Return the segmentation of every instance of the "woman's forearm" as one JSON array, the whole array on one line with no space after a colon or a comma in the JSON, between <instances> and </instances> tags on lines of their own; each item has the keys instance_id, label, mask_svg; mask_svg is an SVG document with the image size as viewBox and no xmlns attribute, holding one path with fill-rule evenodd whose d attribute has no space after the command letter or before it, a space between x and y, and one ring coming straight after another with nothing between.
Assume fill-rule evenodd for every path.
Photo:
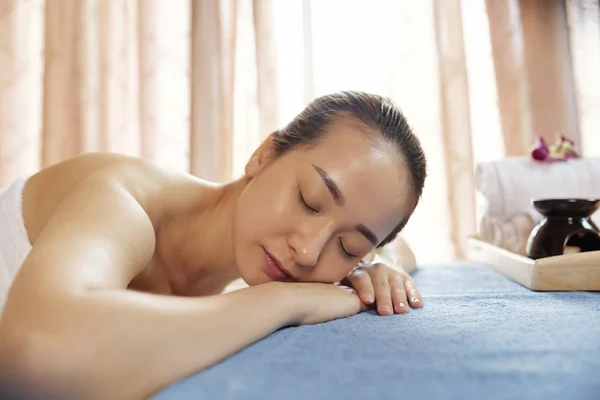
<instances>
[{"instance_id":1,"label":"woman's forearm","mask_svg":"<svg viewBox=\"0 0 600 400\"><path fill-rule=\"evenodd\" d=\"M369 262L374 263L382 263L387 265L392 268L400 269L410 274L416 267L416 259L414 253L404 239L399 234L394 240L385 247L377 249L374 253L374 258Z\"/></svg>"},{"instance_id":2,"label":"woman's forearm","mask_svg":"<svg viewBox=\"0 0 600 400\"><path fill-rule=\"evenodd\" d=\"M410 247L402 237L399 234L394 241L390 245L392 246L395 257L395 265L403 268L407 273L411 273L416 267L416 259L414 253Z\"/></svg>"},{"instance_id":3,"label":"woman's forearm","mask_svg":"<svg viewBox=\"0 0 600 400\"><path fill-rule=\"evenodd\" d=\"M53 385L65 378L64 384L81 391L78 398L99 395L108 399L146 397L169 383L212 365L282 327L297 323L302 313L291 294L278 283L269 283L222 295L199 298L168 297L141 293L127 290L91 291L79 295L39 304L36 315L17 316L8 309L3 323L23 327L13 331L18 337L22 366L26 372L36 368L44 370L44 363L50 368L63 368L63 370L44 371L43 375L49 372Z\"/></svg>"}]
</instances>

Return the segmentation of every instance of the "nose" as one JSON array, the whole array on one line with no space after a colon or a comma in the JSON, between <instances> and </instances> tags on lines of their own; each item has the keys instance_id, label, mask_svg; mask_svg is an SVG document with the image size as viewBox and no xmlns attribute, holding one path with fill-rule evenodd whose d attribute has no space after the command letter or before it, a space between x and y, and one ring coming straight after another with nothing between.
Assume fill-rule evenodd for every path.
<instances>
[{"instance_id":1,"label":"nose","mask_svg":"<svg viewBox=\"0 0 600 400\"><path fill-rule=\"evenodd\" d=\"M331 227L332 223L324 220L314 220L312 221L306 221L300 225L298 231L290 237L289 244L296 263L302 267L310 268L316 265L326 243L331 235Z\"/></svg>"}]
</instances>

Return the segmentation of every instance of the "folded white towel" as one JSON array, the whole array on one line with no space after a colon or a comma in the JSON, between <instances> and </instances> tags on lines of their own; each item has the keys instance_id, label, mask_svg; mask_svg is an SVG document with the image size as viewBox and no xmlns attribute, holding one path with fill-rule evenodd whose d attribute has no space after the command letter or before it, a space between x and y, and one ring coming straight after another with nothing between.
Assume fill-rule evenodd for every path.
<instances>
[{"instance_id":1,"label":"folded white towel","mask_svg":"<svg viewBox=\"0 0 600 400\"><path fill-rule=\"evenodd\" d=\"M536 222L540 220L540 214L532 207L531 199L554 198L579 198L600 197L600 157L576 159L548 164L537 162L528 157L510 157L497 161L481 163L476 166L476 189L482 196L485 202L484 207L484 214L489 217L498 218L510 218L524 212L529 213Z\"/></svg>"},{"instance_id":2,"label":"folded white towel","mask_svg":"<svg viewBox=\"0 0 600 400\"><path fill-rule=\"evenodd\" d=\"M0 315L2 312L7 294L18 271L27 255L31 251L31 247L26 229L24 225L22 214L22 191L27 179L23 178L14 182L5 189L0 189Z\"/></svg>"}]
</instances>

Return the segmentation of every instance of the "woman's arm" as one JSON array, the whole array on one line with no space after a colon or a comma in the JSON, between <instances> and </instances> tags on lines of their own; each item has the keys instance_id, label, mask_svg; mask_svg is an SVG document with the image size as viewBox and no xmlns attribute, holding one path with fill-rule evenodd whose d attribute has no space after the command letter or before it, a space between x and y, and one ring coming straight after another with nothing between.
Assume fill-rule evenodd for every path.
<instances>
[{"instance_id":1,"label":"woman's arm","mask_svg":"<svg viewBox=\"0 0 600 400\"><path fill-rule=\"evenodd\" d=\"M7 319L9 336L7 345L16 351L5 367L18 369L24 387L38 386L39 393L49 391L71 398L144 399L168 384L214 364L282 327L299 323L302 311L292 295L280 284L273 283L249 288L228 294L199 298L168 297L119 289L102 289L88 291L79 295L66 295L52 299L52 305L45 304L48 299L33 295L29 298L39 313L53 316L42 319L31 314Z\"/></svg>"},{"instance_id":2,"label":"woman's arm","mask_svg":"<svg viewBox=\"0 0 600 400\"><path fill-rule=\"evenodd\" d=\"M416 267L416 258L413 251L408 244L402 237L400 234L389 244L392 250L396 256L396 265L401 266L406 272L410 274Z\"/></svg>"},{"instance_id":3,"label":"woman's arm","mask_svg":"<svg viewBox=\"0 0 600 400\"><path fill-rule=\"evenodd\" d=\"M355 314L361 307L357 296L332 285L270 283L223 295L200 298L182 298L155 295L126 290L128 283L150 262L154 249L154 233L152 225L141 206L127 191L109 180L100 177L87 180L63 202L37 240L13 284L0 323L0 357L7 371L16 375L17 388L34 387L47 398L49 391L71 398L95 398L128 399L146 398L167 384L207 367L284 326L302 323L313 323Z\"/></svg>"},{"instance_id":4,"label":"woman's arm","mask_svg":"<svg viewBox=\"0 0 600 400\"><path fill-rule=\"evenodd\" d=\"M372 259L368 260L368 263L373 264L380 263L384 264L393 269L400 269L409 274L416 268L416 259L414 253L404 239L399 234L394 240L385 246L374 251Z\"/></svg>"}]
</instances>

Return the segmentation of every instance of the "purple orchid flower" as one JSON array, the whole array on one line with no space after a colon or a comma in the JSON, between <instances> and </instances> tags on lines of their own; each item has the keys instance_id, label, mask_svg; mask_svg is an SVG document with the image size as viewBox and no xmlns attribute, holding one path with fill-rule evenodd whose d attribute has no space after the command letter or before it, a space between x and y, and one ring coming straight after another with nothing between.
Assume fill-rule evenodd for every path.
<instances>
[{"instance_id":1,"label":"purple orchid flower","mask_svg":"<svg viewBox=\"0 0 600 400\"><path fill-rule=\"evenodd\" d=\"M534 160L541 161L545 161L549 156L549 149L543 137L539 136L538 136L536 145L531 152L531 154Z\"/></svg>"},{"instance_id":2,"label":"purple orchid flower","mask_svg":"<svg viewBox=\"0 0 600 400\"><path fill-rule=\"evenodd\" d=\"M537 137L537 141L531 152L531 155L534 160L547 163L567 161L569 159L573 159L580 158L580 155L573 149L574 141L560 134L557 140L553 145L548 146L544 138L540 136Z\"/></svg>"}]
</instances>

